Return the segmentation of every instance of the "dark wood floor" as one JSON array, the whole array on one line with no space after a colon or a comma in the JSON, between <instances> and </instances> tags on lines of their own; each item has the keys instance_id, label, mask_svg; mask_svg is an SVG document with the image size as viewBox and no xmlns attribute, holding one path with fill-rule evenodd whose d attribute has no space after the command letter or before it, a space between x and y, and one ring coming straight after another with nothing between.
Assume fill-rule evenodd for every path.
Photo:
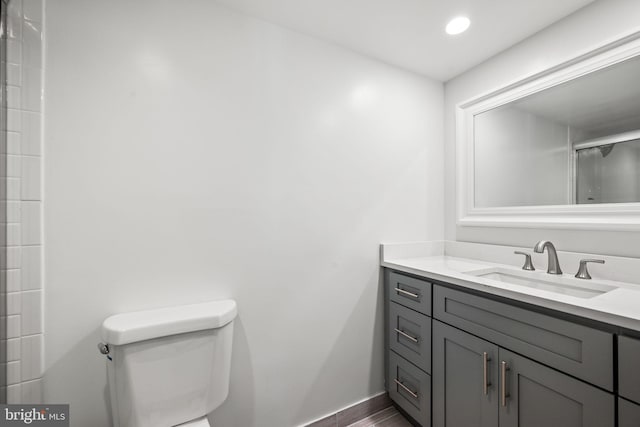
<instances>
[{"instance_id":1,"label":"dark wood floor","mask_svg":"<svg viewBox=\"0 0 640 427\"><path fill-rule=\"evenodd\" d=\"M403 416L395 407L391 406L366 418L349 425L348 427L412 427L412 424L403 417Z\"/></svg>"}]
</instances>

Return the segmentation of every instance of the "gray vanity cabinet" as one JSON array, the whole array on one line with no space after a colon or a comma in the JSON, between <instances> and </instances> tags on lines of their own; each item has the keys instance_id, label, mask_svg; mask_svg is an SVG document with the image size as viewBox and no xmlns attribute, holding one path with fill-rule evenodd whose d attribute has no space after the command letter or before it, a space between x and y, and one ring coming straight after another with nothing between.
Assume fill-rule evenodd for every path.
<instances>
[{"instance_id":1,"label":"gray vanity cabinet","mask_svg":"<svg viewBox=\"0 0 640 427\"><path fill-rule=\"evenodd\" d=\"M640 358L640 340L618 336L605 325L582 322L548 311L544 313L520 304L393 271L385 270L386 299L387 389L392 400L424 427L571 427L617 427L632 427L639 427L640 404L637 362ZM619 394L613 379L617 364L620 372ZM619 348L616 365L614 347L618 340Z\"/></svg>"},{"instance_id":2,"label":"gray vanity cabinet","mask_svg":"<svg viewBox=\"0 0 640 427\"><path fill-rule=\"evenodd\" d=\"M433 320L433 357L433 386L433 427L498 427L498 346L435 320Z\"/></svg>"},{"instance_id":3,"label":"gray vanity cabinet","mask_svg":"<svg viewBox=\"0 0 640 427\"><path fill-rule=\"evenodd\" d=\"M569 321L536 312L510 304L442 286L433 286L433 317L437 319L551 367L609 391L613 391L614 354L613 350L614 344L613 334Z\"/></svg>"},{"instance_id":4,"label":"gray vanity cabinet","mask_svg":"<svg viewBox=\"0 0 640 427\"><path fill-rule=\"evenodd\" d=\"M597 388L445 324L434 319L433 327L433 427L614 427L615 413L614 396Z\"/></svg>"}]
</instances>

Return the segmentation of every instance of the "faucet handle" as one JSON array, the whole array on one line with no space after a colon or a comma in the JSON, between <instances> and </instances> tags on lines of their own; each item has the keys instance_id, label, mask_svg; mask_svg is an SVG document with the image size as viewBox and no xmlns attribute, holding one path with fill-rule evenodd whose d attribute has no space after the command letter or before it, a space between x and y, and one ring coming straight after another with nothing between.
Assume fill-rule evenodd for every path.
<instances>
[{"instance_id":1,"label":"faucet handle","mask_svg":"<svg viewBox=\"0 0 640 427\"><path fill-rule=\"evenodd\" d=\"M580 263L579 268L577 273L576 273L575 277L581 279L590 279L592 278L588 271L587 267L587 263L594 263L605 264L605 261L601 259L584 259L580 261Z\"/></svg>"},{"instance_id":2,"label":"faucet handle","mask_svg":"<svg viewBox=\"0 0 640 427\"><path fill-rule=\"evenodd\" d=\"M520 251L514 251L514 254L524 255L525 257L525 262L522 268L523 270L534 271L535 271L535 269L533 265L531 255L528 253Z\"/></svg>"}]
</instances>

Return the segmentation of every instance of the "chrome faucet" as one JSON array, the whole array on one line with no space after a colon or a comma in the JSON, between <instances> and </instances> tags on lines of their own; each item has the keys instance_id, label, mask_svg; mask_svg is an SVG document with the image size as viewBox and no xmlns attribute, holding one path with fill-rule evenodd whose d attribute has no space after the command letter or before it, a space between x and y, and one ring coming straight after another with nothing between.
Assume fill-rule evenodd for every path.
<instances>
[{"instance_id":1,"label":"chrome faucet","mask_svg":"<svg viewBox=\"0 0 640 427\"><path fill-rule=\"evenodd\" d=\"M559 263L556 250L552 242L544 240L537 243L534 247L534 252L539 253L543 253L545 249L547 249L548 255L548 266L547 273L559 275L563 274L561 269Z\"/></svg>"}]
</instances>

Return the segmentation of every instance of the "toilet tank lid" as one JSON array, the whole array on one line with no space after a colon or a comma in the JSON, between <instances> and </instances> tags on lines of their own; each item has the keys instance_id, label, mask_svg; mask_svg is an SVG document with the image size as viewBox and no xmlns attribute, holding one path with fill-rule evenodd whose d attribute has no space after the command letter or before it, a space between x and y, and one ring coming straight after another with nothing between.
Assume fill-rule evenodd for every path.
<instances>
[{"instance_id":1,"label":"toilet tank lid","mask_svg":"<svg viewBox=\"0 0 640 427\"><path fill-rule=\"evenodd\" d=\"M233 320L237 313L236 301L232 300L221 300L202 303L162 308L114 315L106 319L102 325L102 337L106 344L121 345L161 337L209 329L220 328Z\"/></svg>"}]
</instances>

